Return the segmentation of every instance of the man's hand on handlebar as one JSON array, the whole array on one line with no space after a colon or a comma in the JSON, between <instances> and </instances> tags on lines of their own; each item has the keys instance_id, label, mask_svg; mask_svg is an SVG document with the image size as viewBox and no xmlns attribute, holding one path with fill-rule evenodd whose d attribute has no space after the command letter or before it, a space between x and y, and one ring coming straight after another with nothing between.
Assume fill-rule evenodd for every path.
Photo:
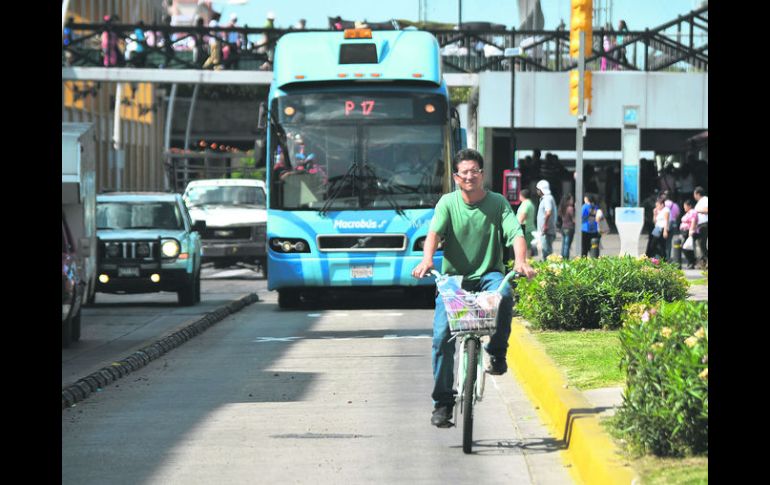
<instances>
[{"instance_id":1,"label":"man's hand on handlebar","mask_svg":"<svg viewBox=\"0 0 770 485\"><path fill-rule=\"evenodd\" d=\"M432 261L421 261L412 271L412 276L419 279L425 277L423 276L429 275L434 266Z\"/></svg>"},{"instance_id":2,"label":"man's hand on handlebar","mask_svg":"<svg viewBox=\"0 0 770 485\"><path fill-rule=\"evenodd\" d=\"M529 279L533 278L537 274L533 267L528 264L526 261L527 260L521 261L516 260L514 264L514 270L521 275L525 276Z\"/></svg>"}]
</instances>

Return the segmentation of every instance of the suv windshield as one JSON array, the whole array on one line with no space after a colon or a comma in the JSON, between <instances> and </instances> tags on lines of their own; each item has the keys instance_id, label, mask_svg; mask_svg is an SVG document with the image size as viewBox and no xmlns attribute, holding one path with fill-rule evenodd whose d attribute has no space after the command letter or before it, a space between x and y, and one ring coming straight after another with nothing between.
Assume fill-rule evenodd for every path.
<instances>
[{"instance_id":1,"label":"suv windshield","mask_svg":"<svg viewBox=\"0 0 770 485\"><path fill-rule=\"evenodd\" d=\"M184 229L182 215L176 203L172 202L97 202L96 219L97 229Z\"/></svg>"},{"instance_id":2,"label":"suv windshield","mask_svg":"<svg viewBox=\"0 0 770 485\"><path fill-rule=\"evenodd\" d=\"M261 187L251 186L235 186L213 185L211 186L197 186L189 188L183 197L189 207L208 205L245 206L252 206L265 209L266 205L266 199L265 192Z\"/></svg>"}]
</instances>

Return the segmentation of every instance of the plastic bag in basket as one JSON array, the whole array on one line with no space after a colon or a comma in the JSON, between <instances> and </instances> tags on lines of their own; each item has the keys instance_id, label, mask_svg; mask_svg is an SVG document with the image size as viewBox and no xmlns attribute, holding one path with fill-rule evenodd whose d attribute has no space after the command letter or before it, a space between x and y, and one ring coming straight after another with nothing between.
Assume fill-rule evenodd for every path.
<instances>
[{"instance_id":1,"label":"plastic bag in basket","mask_svg":"<svg viewBox=\"0 0 770 485\"><path fill-rule=\"evenodd\" d=\"M501 294L497 292L482 292L477 295L476 300L476 305L483 310L487 312L495 312L499 305L502 298Z\"/></svg>"},{"instance_id":2,"label":"plastic bag in basket","mask_svg":"<svg viewBox=\"0 0 770 485\"><path fill-rule=\"evenodd\" d=\"M452 296L466 293L461 287L463 277L460 275L450 276L448 275L443 275L436 278L437 289L442 296Z\"/></svg>"}]
</instances>

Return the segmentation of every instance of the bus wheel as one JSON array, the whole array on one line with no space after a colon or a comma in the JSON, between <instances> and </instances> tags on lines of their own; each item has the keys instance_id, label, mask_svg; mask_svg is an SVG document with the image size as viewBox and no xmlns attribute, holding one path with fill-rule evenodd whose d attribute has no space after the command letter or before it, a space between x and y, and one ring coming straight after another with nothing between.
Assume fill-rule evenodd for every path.
<instances>
[{"instance_id":1,"label":"bus wheel","mask_svg":"<svg viewBox=\"0 0 770 485\"><path fill-rule=\"evenodd\" d=\"M283 290L278 290L278 303L280 308L289 309L297 308L300 303L300 295L299 290L285 289Z\"/></svg>"}]
</instances>

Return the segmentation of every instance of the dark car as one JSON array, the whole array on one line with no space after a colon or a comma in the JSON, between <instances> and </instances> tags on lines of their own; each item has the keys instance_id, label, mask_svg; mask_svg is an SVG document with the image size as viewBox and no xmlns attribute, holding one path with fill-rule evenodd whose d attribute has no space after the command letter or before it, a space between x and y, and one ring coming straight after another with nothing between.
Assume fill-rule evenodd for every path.
<instances>
[{"instance_id":1,"label":"dark car","mask_svg":"<svg viewBox=\"0 0 770 485\"><path fill-rule=\"evenodd\" d=\"M77 262L76 250L73 239L64 215L62 215L62 346L66 347L80 339L81 327L81 309L85 285L81 272L82 271Z\"/></svg>"}]
</instances>

